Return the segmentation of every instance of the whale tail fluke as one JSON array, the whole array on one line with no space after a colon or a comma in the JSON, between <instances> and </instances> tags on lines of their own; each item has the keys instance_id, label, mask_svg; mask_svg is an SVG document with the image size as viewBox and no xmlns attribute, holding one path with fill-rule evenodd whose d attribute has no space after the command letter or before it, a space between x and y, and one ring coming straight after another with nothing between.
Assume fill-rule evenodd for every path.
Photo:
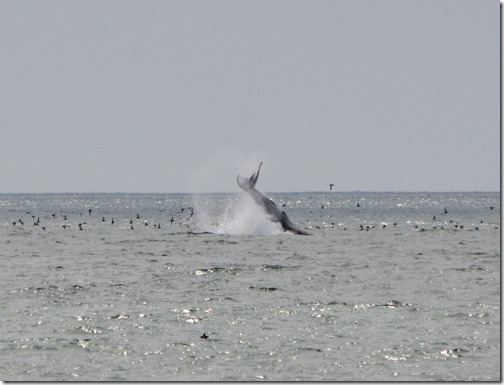
<instances>
[{"instance_id":1,"label":"whale tail fluke","mask_svg":"<svg viewBox=\"0 0 504 385\"><path fill-rule=\"evenodd\" d=\"M241 177L238 173L237 180L238 184L244 191L248 191L254 188L257 182L259 175L260 170L263 162L261 162L258 169L256 173L252 174L253 175L249 178Z\"/></svg>"},{"instance_id":2,"label":"whale tail fluke","mask_svg":"<svg viewBox=\"0 0 504 385\"><path fill-rule=\"evenodd\" d=\"M255 185L257 182L259 175L260 170L263 162L260 162L259 168L258 168L257 172L252 175L249 179L250 182L252 187L255 187Z\"/></svg>"}]
</instances>

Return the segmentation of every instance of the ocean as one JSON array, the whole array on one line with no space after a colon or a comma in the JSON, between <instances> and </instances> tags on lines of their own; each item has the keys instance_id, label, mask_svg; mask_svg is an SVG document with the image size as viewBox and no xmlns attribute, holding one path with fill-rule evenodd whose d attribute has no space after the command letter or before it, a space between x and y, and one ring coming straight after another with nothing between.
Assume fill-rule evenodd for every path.
<instances>
[{"instance_id":1,"label":"ocean","mask_svg":"<svg viewBox=\"0 0 504 385\"><path fill-rule=\"evenodd\" d=\"M0 328L0 381L467 381L501 381L501 253L501 212L499 192L449 193L418 193L310 192L268 194L308 236L284 233L278 224L272 223L246 194L0 194L1 323Z\"/></svg>"}]
</instances>

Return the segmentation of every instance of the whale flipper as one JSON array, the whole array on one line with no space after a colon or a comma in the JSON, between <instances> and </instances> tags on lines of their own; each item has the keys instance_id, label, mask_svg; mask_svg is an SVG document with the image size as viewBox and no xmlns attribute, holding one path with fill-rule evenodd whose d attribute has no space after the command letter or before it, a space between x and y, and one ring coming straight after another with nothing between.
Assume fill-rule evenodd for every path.
<instances>
[{"instance_id":1,"label":"whale flipper","mask_svg":"<svg viewBox=\"0 0 504 385\"><path fill-rule=\"evenodd\" d=\"M272 221L280 223L284 231L289 231L299 235L311 235L305 231L298 228L290 221L285 212L281 211L274 202L255 189L255 186L257 182L262 162L261 162L257 171L249 178L241 177L238 173L237 182L240 188L249 194L260 207L268 214L269 214Z\"/></svg>"}]
</instances>

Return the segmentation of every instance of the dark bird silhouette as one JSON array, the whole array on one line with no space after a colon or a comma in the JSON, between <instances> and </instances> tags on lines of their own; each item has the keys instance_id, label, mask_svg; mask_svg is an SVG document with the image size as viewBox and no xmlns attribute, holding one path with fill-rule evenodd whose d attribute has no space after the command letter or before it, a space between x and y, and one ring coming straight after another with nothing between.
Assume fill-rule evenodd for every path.
<instances>
[{"instance_id":1,"label":"dark bird silhouette","mask_svg":"<svg viewBox=\"0 0 504 385\"><path fill-rule=\"evenodd\" d=\"M203 334L203 335L199 337L202 339L207 339L210 337L204 333Z\"/></svg>"},{"instance_id":2,"label":"dark bird silhouette","mask_svg":"<svg viewBox=\"0 0 504 385\"><path fill-rule=\"evenodd\" d=\"M330 187L330 191L332 191L332 189L334 185L334 184L331 183L329 186Z\"/></svg>"}]
</instances>

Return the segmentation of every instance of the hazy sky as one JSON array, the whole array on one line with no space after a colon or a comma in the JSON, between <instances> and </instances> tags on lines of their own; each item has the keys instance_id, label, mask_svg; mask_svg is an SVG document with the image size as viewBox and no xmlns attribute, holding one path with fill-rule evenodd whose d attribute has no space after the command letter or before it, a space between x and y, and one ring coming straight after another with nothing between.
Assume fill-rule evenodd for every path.
<instances>
[{"instance_id":1,"label":"hazy sky","mask_svg":"<svg viewBox=\"0 0 504 385\"><path fill-rule=\"evenodd\" d=\"M0 4L0 192L239 192L235 175L251 175L260 161L264 162L257 188L263 192L326 191L333 182L337 191L498 191L500 187L500 3L496 0L327 0L311 0L91 1L3 0Z\"/></svg>"}]
</instances>

